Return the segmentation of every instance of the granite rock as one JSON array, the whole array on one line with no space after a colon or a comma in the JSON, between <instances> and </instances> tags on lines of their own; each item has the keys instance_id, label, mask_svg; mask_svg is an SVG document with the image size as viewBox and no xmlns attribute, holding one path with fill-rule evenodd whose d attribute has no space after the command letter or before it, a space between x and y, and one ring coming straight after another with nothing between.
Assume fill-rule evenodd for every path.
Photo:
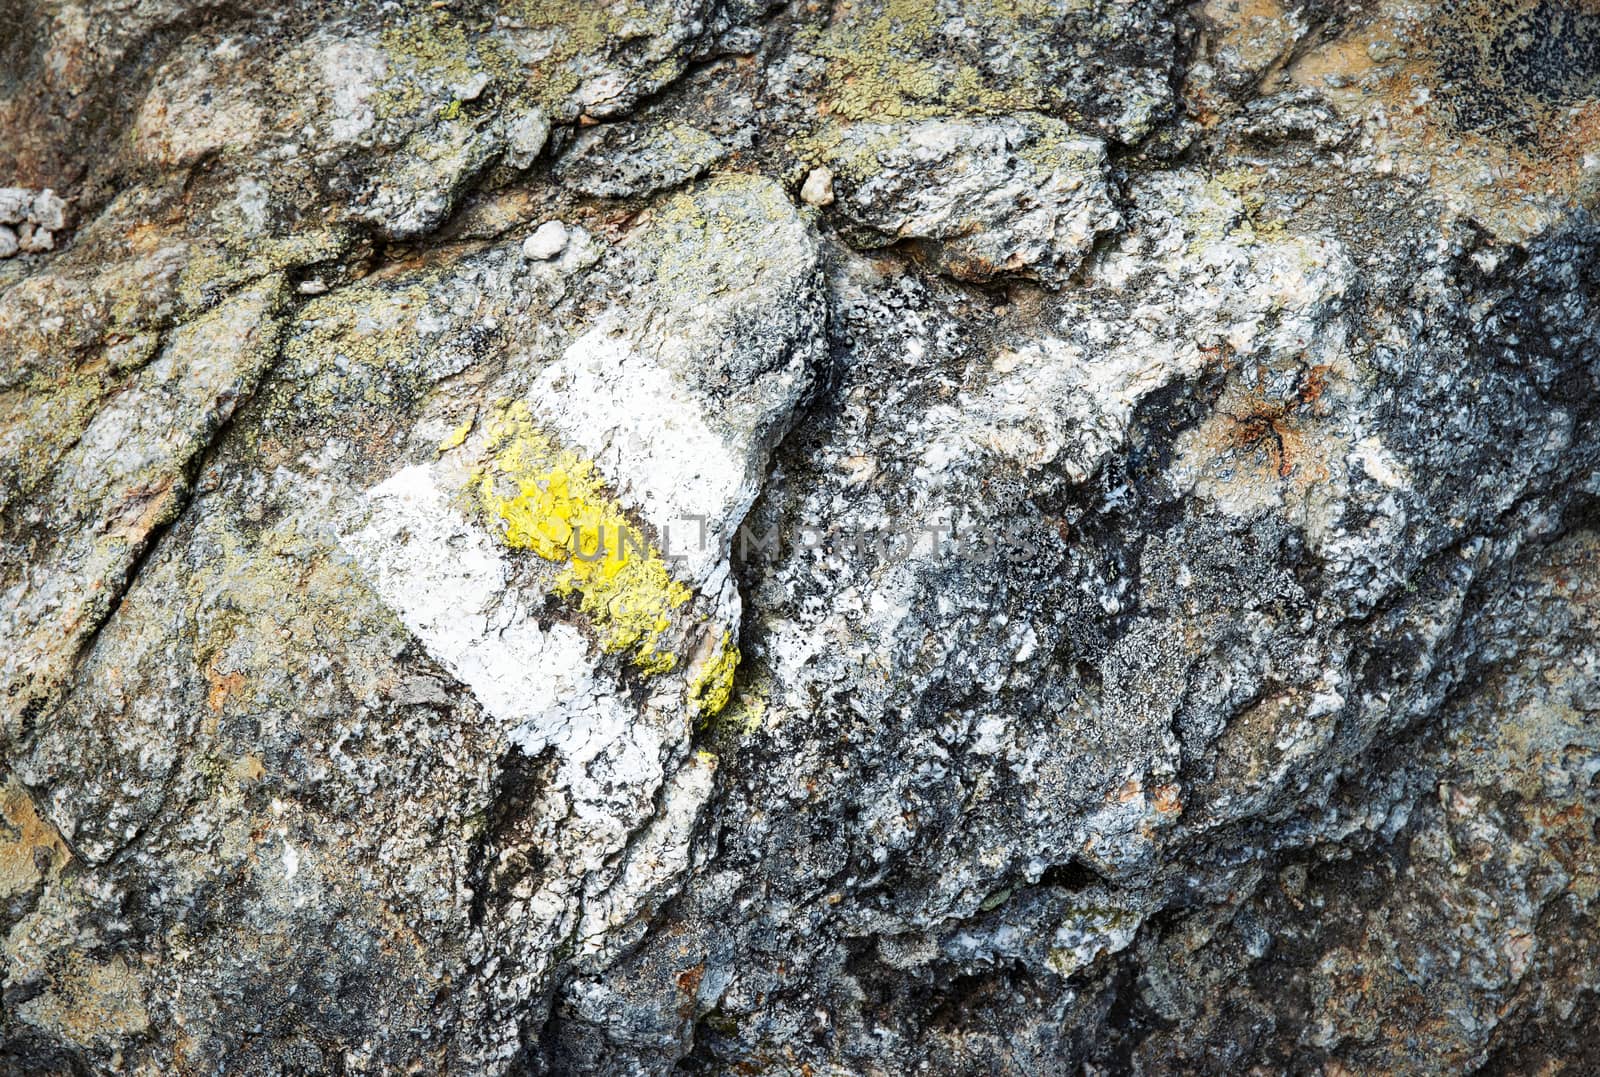
<instances>
[{"instance_id":1,"label":"granite rock","mask_svg":"<svg viewBox=\"0 0 1600 1077\"><path fill-rule=\"evenodd\" d=\"M0 1074L950 1074L1590 1072L1600 1065L1600 725L1600 18L1581 2L1170 5L1156 1L467 0L248 8L206 0L20 2L0 47L0 910Z\"/></svg>"}]
</instances>

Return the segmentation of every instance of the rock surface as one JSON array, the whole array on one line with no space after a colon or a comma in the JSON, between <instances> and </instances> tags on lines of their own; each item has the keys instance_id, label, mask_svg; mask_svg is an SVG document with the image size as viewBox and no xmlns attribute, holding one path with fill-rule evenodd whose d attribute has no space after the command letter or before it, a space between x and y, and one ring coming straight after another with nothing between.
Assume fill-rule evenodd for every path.
<instances>
[{"instance_id":1,"label":"rock surface","mask_svg":"<svg viewBox=\"0 0 1600 1077\"><path fill-rule=\"evenodd\" d=\"M1600 14L1580 0L1368 4L985 0L617 0L241 6L202 0L20 2L0 43L0 783L0 1074L626 1074L1593 1073L1600 1057Z\"/></svg>"}]
</instances>

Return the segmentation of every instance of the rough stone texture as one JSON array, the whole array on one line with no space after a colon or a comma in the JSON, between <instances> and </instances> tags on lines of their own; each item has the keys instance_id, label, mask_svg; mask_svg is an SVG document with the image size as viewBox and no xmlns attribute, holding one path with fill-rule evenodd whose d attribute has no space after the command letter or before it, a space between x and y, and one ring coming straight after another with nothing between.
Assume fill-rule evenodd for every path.
<instances>
[{"instance_id":1,"label":"rough stone texture","mask_svg":"<svg viewBox=\"0 0 1600 1077\"><path fill-rule=\"evenodd\" d=\"M0 1074L625 1074L1594 1073L1600 1060L1600 222L1600 14L1580 0L1360 4L1005 0L617 0L250 6L212 0L0 2L0 1068Z\"/></svg>"},{"instance_id":2,"label":"rough stone texture","mask_svg":"<svg viewBox=\"0 0 1600 1077\"><path fill-rule=\"evenodd\" d=\"M1119 223L1109 184L1103 142L1075 137L1066 125L1039 116L982 122L935 120L895 124L861 123L847 126L825 156L834 173L846 180L846 195L839 212L844 219L863 228L867 243L876 232L883 242L910 241L930 245L936 265L959 279L982 282L1001 274L1028 275L1050 286L1064 283L1098 235L1111 231Z\"/></svg>"},{"instance_id":3,"label":"rough stone texture","mask_svg":"<svg viewBox=\"0 0 1600 1077\"><path fill-rule=\"evenodd\" d=\"M65 204L52 190L32 191L22 188L0 188L0 258L10 258L20 250L26 253L41 253L53 249L54 243L52 232L61 230L65 225Z\"/></svg>"}]
</instances>

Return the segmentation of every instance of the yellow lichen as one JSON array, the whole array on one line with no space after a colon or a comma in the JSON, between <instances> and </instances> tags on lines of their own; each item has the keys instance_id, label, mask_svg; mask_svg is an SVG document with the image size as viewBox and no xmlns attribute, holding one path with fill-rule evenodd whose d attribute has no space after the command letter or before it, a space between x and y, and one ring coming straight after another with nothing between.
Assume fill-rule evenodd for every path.
<instances>
[{"instance_id":1,"label":"yellow lichen","mask_svg":"<svg viewBox=\"0 0 1600 1077\"><path fill-rule=\"evenodd\" d=\"M767 722L770 705L768 694L771 690L769 685L747 684L731 692L725 706L719 713L700 715L701 724L709 726L714 725L714 730L720 735L748 736L761 729Z\"/></svg>"},{"instance_id":2,"label":"yellow lichen","mask_svg":"<svg viewBox=\"0 0 1600 1077\"><path fill-rule=\"evenodd\" d=\"M438 452L442 454L458 447L464 443L473 426L475 416L470 415L465 419L438 445Z\"/></svg>"},{"instance_id":3,"label":"yellow lichen","mask_svg":"<svg viewBox=\"0 0 1600 1077\"><path fill-rule=\"evenodd\" d=\"M618 503L605 491L605 482L592 461L559 446L533 423L525 404L519 402L501 410L488 429L488 465L474 473L469 487L503 543L564 566L552 588L561 596L577 596L579 609L594 625L608 654L632 651L634 666L651 675L669 671L676 663L676 655L660 649L660 641L672 624L671 613L692 598L691 588L672 578L657 548L646 541Z\"/></svg>"},{"instance_id":4,"label":"yellow lichen","mask_svg":"<svg viewBox=\"0 0 1600 1077\"><path fill-rule=\"evenodd\" d=\"M688 699L693 710L703 719L717 715L726 707L732 694L735 674L741 657L739 649L731 645L729 632L724 631L715 655L702 665L689 687Z\"/></svg>"}]
</instances>

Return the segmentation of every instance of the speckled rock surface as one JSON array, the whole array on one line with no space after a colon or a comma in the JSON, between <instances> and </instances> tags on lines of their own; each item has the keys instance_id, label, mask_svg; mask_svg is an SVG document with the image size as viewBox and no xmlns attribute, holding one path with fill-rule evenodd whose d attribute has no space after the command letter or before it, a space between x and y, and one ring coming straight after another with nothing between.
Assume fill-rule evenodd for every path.
<instances>
[{"instance_id":1,"label":"speckled rock surface","mask_svg":"<svg viewBox=\"0 0 1600 1077\"><path fill-rule=\"evenodd\" d=\"M524 0L251 6L205 0L18 0L0 12L0 663L0 1074L1590 1074L1600 1067L1600 12L1587 0L1331 3L958 0Z\"/></svg>"}]
</instances>

